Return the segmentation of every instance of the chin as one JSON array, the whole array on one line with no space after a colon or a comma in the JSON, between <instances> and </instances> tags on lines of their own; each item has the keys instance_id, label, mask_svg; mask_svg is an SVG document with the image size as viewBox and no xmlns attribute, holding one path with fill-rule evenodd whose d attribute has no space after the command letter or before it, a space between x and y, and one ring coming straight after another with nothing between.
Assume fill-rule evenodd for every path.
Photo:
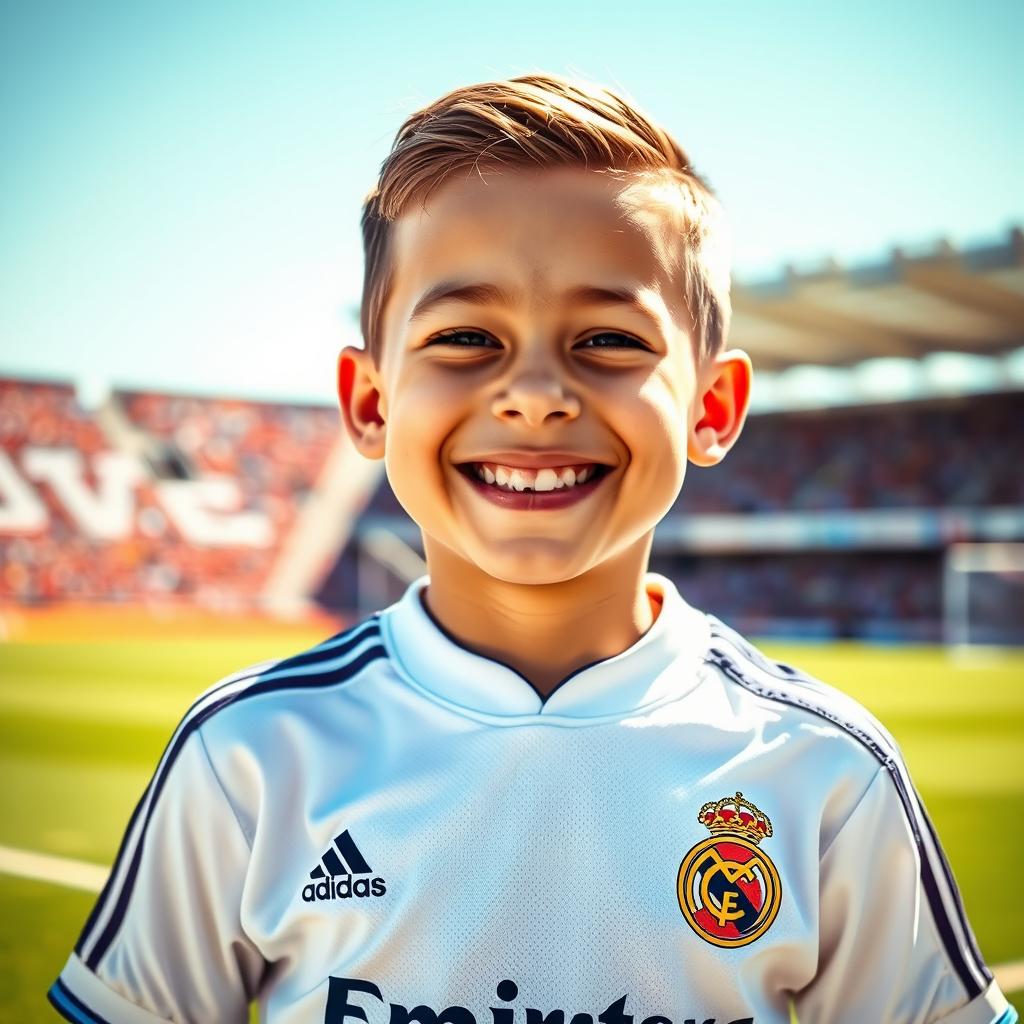
<instances>
[{"instance_id":1,"label":"chin","mask_svg":"<svg viewBox=\"0 0 1024 1024\"><path fill-rule=\"evenodd\" d=\"M580 558L578 553L572 552L559 554L541 551L526 551L516 545L509 544L500 558L491 556L473 560L479 569L491 577L510 584L523 585L550 585L574 579L584 573L591 563Z\"/></svg>"}]
</instances>

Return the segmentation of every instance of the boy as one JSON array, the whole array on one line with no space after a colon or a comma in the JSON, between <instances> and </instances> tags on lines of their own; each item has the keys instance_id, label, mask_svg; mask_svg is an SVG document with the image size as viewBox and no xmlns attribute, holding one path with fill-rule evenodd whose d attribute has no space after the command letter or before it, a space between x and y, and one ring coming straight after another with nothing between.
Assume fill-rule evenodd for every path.
<instances>
[{"instance_id":1,"label":"boy","mask_svg":"<svg viewBox=\"0 0 1024 1024\"><path fill-rule=\"evenodd\" d=\"M788 1021L791 999L802 1022L992 1024L1016 1019L979 955L942 853L891 737L851 699L766 658L720 622L688 606L669 579L646 571L654 527L675 501L687 465L720 462L744 425L751 375L748 356L728 349L728 253L718 204L676 142L616 95L554 76L536 75L455 90L404 124L365 207L364 349L346 348L339 359L339 396L346 430L365 457L384 460L394 493L421 528L429 571L397 603L307 652L230 676L199 699L177 729L130 825L109 881L50 999L73 1022L242 1021L253 998L268 1021L388 1024L662 1024Z\"/></svg>"}]
</instances>

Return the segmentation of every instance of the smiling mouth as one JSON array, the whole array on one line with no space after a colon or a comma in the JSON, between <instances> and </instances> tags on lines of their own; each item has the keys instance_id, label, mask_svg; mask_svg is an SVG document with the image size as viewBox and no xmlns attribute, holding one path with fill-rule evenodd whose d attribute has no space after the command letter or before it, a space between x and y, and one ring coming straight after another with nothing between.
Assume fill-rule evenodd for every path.
<instances>
[{"instance_id":1,"label":"smiling mouth","mask_svg":"<svg viewBox=\"0 0 1024 1024\"><path fill-rule=\"evenodd\" d=\"M571 490L584 484L598 480L612 470L611 466L595 463L537 469L505 466L486 462L470 462L456 465L458 470L474 482L492 487L496 490L511 493L521 492L536 493Z\"/></svg>"}]
</instances>

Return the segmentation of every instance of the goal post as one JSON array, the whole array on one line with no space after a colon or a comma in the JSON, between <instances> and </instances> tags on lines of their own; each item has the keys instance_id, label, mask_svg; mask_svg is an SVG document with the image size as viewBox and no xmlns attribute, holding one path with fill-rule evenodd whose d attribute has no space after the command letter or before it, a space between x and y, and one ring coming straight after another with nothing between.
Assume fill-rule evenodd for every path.
<instances>
[{"instance_id":1,"label":"goal post","mask_svg":"<svg viewBox=\"0 0 1024 1024\"><path fill-rule=\"evenodd\" d=\"M943 633L946 646L965 648L975 646L1024 646L1024 542L993 542L989 543L956 543L948 547L945 553L943 576Z\"/></svg>"}]
</instances>

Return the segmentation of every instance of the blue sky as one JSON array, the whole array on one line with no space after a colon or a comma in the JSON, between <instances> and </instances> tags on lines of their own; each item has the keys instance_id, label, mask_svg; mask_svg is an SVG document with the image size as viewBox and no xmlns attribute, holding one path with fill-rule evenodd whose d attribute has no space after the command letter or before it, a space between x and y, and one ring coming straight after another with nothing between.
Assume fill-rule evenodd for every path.
<instances>
[{"instance_id":1,"label":"blue sky","mask_svg":"<svg viewBox=\"0 0 1024 1024\"><path fill-rule=\"evenodd\" d=\"M847 262L881 256L891 244L927 244L943 234L957 244L991 238L1024 221L1024 82L1018 64L1024 38L1024 5L1018 2L794 3L500 3L241 3L189 0L170 3L1 1L0 13L0 371L75 378L96 392L106 384L175 388L263 397L333 401L335 353L358 336L352 314L361 285L360 205L405 115L460 84L540 70L579 74L623 90L674 134L724 201L736 238L736 278L771 276L786 260L810 264L829 254Z\"/></svg>"}]
</instances>

